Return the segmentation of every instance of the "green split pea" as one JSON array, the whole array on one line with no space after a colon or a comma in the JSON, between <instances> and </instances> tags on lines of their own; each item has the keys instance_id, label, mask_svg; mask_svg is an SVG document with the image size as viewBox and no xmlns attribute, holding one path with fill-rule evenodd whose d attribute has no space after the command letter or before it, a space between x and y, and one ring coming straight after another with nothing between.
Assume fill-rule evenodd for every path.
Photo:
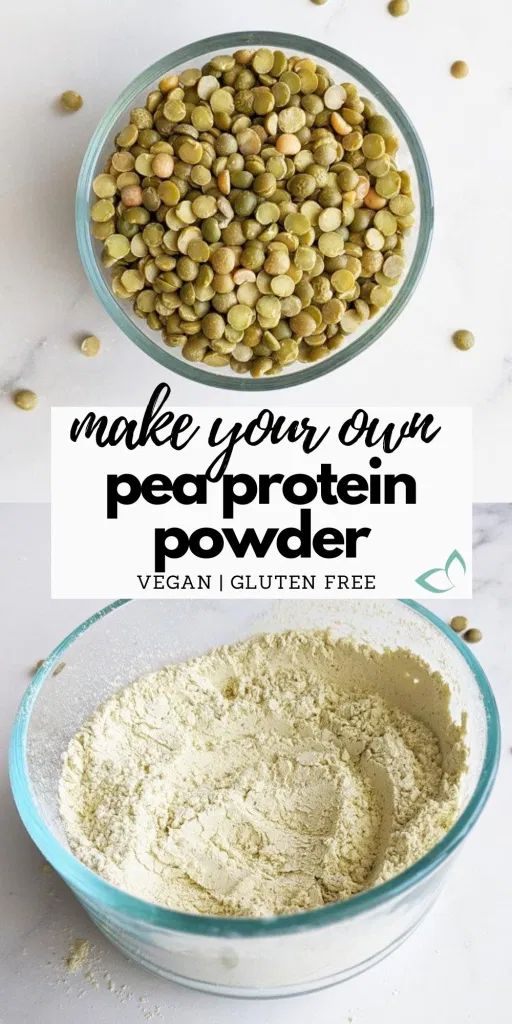
<instances>
[{"instance_id":1,"label":"green split pea","mask_svg":"<svg viewBox=\"0 0 512 1024\"><path fill-rule=\"evenodd\" d=\"M312 59L263 47L214 56L204 66L167 74L147 96L144 106L136 107L115 138L115 147L94 180L90 215L92 235L102 245L102 263L110 273L114 296L131 303L134 313L186 359L258 378L278 374L294 362L313 363L328 356L389 303L406 267L406 238L414 223L414 200L410 176L398 163L399 138L394 126L352 82L334 83L327 69Z\"/></svg>"}]
</instances>

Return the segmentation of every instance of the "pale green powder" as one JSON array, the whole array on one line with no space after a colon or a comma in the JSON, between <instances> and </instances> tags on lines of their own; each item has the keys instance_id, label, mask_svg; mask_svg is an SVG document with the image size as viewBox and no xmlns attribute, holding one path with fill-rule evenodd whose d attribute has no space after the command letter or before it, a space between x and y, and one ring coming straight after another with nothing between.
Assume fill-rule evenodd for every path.
<instances>
[{"instance_id":1,"label":"pale green powder","mask_svg":"<svg viewBox=\"0 0 512 1024\"><path fill-rule=\"evenodd\" d=\"M88 940L84 939L77 939L72 942L65 960L66 967L69 972L74 973L82 969L87 963L91 954L91 946Z\"/></svg>"},{"instance_id":2,"label":"pale green powder","mask_svg":"<svg viewBox=\"0 0 512 1024\"><path fill-rule=\"evenodd\" d=\"M464 730L450 720L448 687L408 650L379 653L315 632L267 635L215 651L185 664L174 665L136 682L108 700L72 740L65 756L60 786L61 814L72 851L89 867L128 892L175 909L218 915L259 915L288 913L347 898L395 875L417 860L443 836L457 816L461 778L465 768Z\"/></svg>"}]
</instances>

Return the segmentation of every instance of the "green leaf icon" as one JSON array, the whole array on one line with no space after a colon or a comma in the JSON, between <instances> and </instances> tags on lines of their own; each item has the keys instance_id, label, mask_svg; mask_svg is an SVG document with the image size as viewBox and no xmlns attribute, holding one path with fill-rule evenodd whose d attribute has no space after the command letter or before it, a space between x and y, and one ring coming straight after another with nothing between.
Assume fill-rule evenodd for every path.
<instances>
[{"instance_id":1,"label":"green leaf icon","mask_svg":"<svg viewBox=\"0 0 512 1024\"><path fill-rule=\"evenodd\" d=\"M457 578L461 573L455 571L457 566L462 570L462 577L466 575L467 568L464 560L458 550L454 549L449 556L445 564L445 571L447 576L454 587L458 581Z\"/></svg>"},{"instance_id":2,"label":"green leaf icon","mask_svg":"<svg viewBox=\"0 0 512 1024\"><path fill-rule=\"evenodd\" d=\"M432 593L445 593L450 591L456 587L461 576L465 576L467 571L467 567L464 559L458 550L454 549L447 558L444 568L440 567L433 568L426 571L416 578L415 582L424 589Z\"/></svg>"}]
</instances>

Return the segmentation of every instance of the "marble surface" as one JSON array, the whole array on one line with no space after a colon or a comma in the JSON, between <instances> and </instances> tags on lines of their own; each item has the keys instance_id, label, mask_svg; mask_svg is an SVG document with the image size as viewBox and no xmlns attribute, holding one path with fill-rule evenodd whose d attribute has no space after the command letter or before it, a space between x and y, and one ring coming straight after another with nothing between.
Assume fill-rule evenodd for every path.
<instances>
[{"instance_id":1,"label":"marble surface","mask_svg":"<svg viewBox=\"0 0 512 1024\"><path fill-rule=\"evenodd\" d=\"M484 639L475 650L495 689L502 719L503 753L495 789L480 821L460 852L438 902L417 931L402 947L370 972L331 990L283 1001L249 1002L208 996L183 989L153 977L124 959L96 930L58 876L43 869L43 860L21 825L11 800L5 768L0 775L0 819L2 823L0 917L0 1021L4 1024L84 1024L91 1019L98 1024L142 1024L148 1020L185 1024L309 1024L311 1018L329 1024L428 1024L436 1021L454 1024L506 1024L510 1018L510 931L512 836L510 801L512 762L512 696L508 640L512 602L512 506L487 505L475 508L475 597L470 601L429 605L446 617L462 612L484 631ZM10 584L0 594L0 617L4 636L0 658L0 749L4 755L16 706L29 680L32 666L98 604L82 601L51 601L49 591L49 508L44 505L0 505L0 563ZM64 962L72 941L88 937L95 949L90 972L67 973Z\"/></svg>"},{"instance_id":2,"label":"marble surface","mask_svg":"<svg viewBox=\"0 0 512 1024\"><path fill-rule=\"evenodd\" d=\"M47 501L49 492L49 413L51 405L142 404L166 373L128 341L110 321L92 295L80 265L74 240L73 199L75 181L85 146L102 113L132 77L158 57L200 36L239 29L281 29L329 42L369 67L403 103L421 135L430 161L436 193L437 221L431 256L417 293L399 320L373 348L327 378L287 391L288 404L367 404L470 405L474 407L475 500L498 501L512 498L512 465L508 457L512 410L512 336L509 312L510 241L509 160L503 152L512 105L509 36L512 9L506 0L495 0L492 7L463 0L412 2L408 17L393 20L386 12L386 0L331 0L321 8L305 0L258 0L258 4L218 0L152 0L147 7L138 0L51 0L6 0L3 10L0 71L3 92L2 131L4 146L0 200L3 248L2 297L3 329L0 350L0 501ZM172 377L176 403L236 403L236 396ZM86 98L84 108L75 116L58 111L53 99L65 88L78 88ZM34 389L41 397L38 410L27 415L15 408L9 394L19 385ZM478 336L475 350L460 354L450 343L451 330L468 326ZM89 332L100 335L104 349L97 359L86 360L79 352L78 339ZM468 60L472 74L464 81L452 80L447 69L456 57ZM279 406L278 393L268 403Z\"/></svg>"}]
</instances>

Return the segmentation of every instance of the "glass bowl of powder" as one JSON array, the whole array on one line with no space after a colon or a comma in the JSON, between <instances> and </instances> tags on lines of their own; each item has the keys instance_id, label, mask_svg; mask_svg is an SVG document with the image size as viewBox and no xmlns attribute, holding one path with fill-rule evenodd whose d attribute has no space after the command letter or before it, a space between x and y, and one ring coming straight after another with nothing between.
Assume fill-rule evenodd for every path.
<instances>
[{"instance_id":1,"label":"glass bowl of powder","mask_svg":"<svg viewBox=\"0 0 512 1024\"><path fill-rule=\"evenodd\" d=\"M252 997L305 993L352 977L393 951L417 925L438 894L452 856L476 821L492 788L499 754L499 723L493 695L482 669L465 644L435 615L411 601L178 601L115 602L78 627L40 666L23 700L13 731L10 768L14 798L25 825L39 849L77 895L98 927L130 957L166 978L218 994Z\"/></svg>"}]
</instances>

